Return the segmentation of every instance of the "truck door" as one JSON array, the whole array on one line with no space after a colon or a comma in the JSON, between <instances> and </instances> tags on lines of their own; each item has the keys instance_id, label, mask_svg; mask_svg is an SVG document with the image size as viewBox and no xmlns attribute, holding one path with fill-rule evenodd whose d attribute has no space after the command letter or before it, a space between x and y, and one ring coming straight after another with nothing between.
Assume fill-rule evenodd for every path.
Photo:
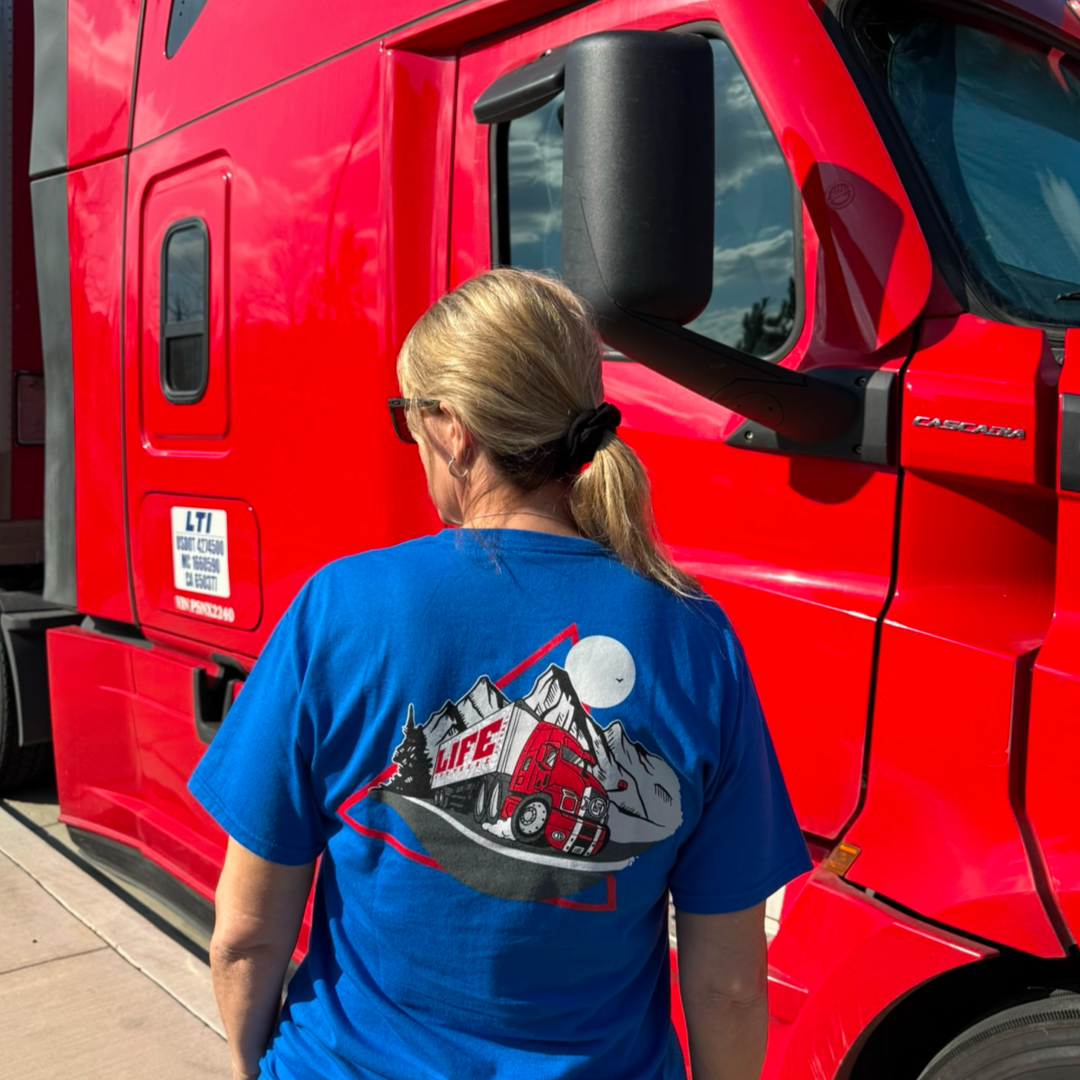
<instances>
[{"instance_id":1,"label":"truck door","mask_svg":"<svg viewBox=\"0 0 1080 1080\"><path fill-rule=\"evenodd\" d=\"M682 565L698 575L723 604L745 645L801 823L809 835L835 838L856 811L860 796L876 635L889 591L898 484L888 447L888 384L911 348L910 325L925 300L931 279L928 254L906 198L854 87L810 6L794 5L778 20L763 20L754 5L726 4L718 15L704 4L652 3L631 8L601 3L464 54L460 65L452 228L452 284L493 263L559 272L561 235L562 94L489 125L477 123L472 106L497 80L581 36L608 29L688 30L709 37L713 53L717 122L715 257L713 299L690 328L744 352L796 369L833 368L836 378L859 389L879 375L881 431L880 445L848 445L825 457L782 449L741 417L622 356L610 355L604 370L606 394L623 412L621 435L639 451L653 478L655 508L662 533ZM795 82L778 73L798 70Z\"/></svg>"},{"instance_id":2,"label":"truck door","mask_svg":"<svg viewBox=\"0 0 1080 1080\"><path fill-rule=\"evenodd\" d=\"M90 699L101 722L95 755L80 768L76 788L62 793L67 820L136 846L203 894L211 895L224 839L184 787L243 675L304 581L332 558L414 536L432 527L427 500L400 498L401 489L420 490L421 462L402 450L386 420L385 399L395 392L394 360L404 329L444 290L454 61L390 57L375 46L354 49L302 71L176 127L168 101L188 109L191 95L225 85L205 73L235 74L232 33L213 32L214 4L174 58L164 58L166 6L148 14L136 107L136 142L128 165L124 316L124 448L137 633L104 626L82 649L85 685L66 705L82 739L89 738L83 700ZM107 647L120 673L107 676L93 648Z\"/></svg>"},{"instance_id":3,"label":"truck door","mask_svg":"<svg viewBox=\"0 0 1080 1080\"><path fill-rule=\"evenodd\" d=\"M1080 287L1080 222L1072 212L1080 186L1079 68L1075 59L1006 25L922 5L896 5L867 0L850 26L852 37L877 82L882 115L904 133L895 146L913 190L921 190L929 220L948 224L932 237L936 261L967 311L928 311L904 378L900 446L903 492L893 599L881 636L873 735L865 808L846 839L863 850L846 877L942 923L1038 956L1059 956L1073 944L1049 889L1044 857L1060 880L1076 880L1076 813L1063 800L1076 743L1077 661L1075 568L1069 563L1076 543L1071 441L1063 436L1071 423L1076 357L1070 349L1062 377L1061 347ZM1060 376L1063 441L1057 471Z\"/></svg>"}]
</instances>

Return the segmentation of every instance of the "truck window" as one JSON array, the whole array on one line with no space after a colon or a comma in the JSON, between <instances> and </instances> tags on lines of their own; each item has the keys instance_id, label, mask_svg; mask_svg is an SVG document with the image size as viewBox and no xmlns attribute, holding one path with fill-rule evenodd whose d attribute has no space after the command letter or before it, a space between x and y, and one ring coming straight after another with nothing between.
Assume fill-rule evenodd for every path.
<instances>
[{"instance_id":1,"label":"truck window","mask_svg":"<svg viewBox=\"0 0 1080 1080\"><path fill-rule=\"evenodd\" d=\"M174 223L167 231L162 245L161 288L160 372L162 391L167 400L175 404L190 404L198 401L205 392L208 375L208 242L206 226L202 220L193 218Z\"/></svg>"},{"instance_id":2,"label":"truck window","mask_svg":"<svg viewBox=\"0 0 1080 1080\"><path fill-rule=\"evenodd\" d=\"M756 356L779 359L790 345L797 330L795 203L791 177L771 130L727 42L712 38L716 107L717 147L713 293L705 310L688 327L698 333ZM561 269L562 172L562 93L547 104L503 126L496 134L498 184L506 203L496 242L500 264L559 273Z\"/></svg>"},{"instance_id":3,"label":"truck window","mask_svg":"<svg viewBox=\"0 0 1080 1080\"><path fill-rule=\"evenodd\" d=\"M926 15L911 6L879 2L866 5L855 21L860 48L877 73L912 147L927 176L974 285L1002 311L1021 320L1041 324L1075 324L1080 275L1080 66L1060 52L981 25L969 26Z\"/></svg>"},{"instance_id":4,"label":"truck window","mask_svg":"<svg viewBox=\"0 0 1080 1080\"><path fill-rule=\"evenodd\" d=\"M564 745L561 749L561 755L563 760L581 769L586 769L586 763L584 759L573 751L567 746Z\"/></svg>"}]
</instances>

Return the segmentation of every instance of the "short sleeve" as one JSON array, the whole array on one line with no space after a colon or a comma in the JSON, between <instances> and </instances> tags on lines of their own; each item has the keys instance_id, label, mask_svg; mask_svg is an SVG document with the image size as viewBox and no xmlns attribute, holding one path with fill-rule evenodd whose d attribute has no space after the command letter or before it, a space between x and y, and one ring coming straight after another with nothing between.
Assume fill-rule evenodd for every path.
<instances>
[{"instance_id":1,"label":"short sleeve","mask_svg":"<svg viewBox=\"0 0 1080 1080\"><path fill-rule=\"evenodd\" d=\"M189 781L189 790L224 830L244 847L270 862L299 866L316 858L325 846L324 820L314 797L310 764L315 729L302 690L307 667L298 647L296 603L280 621L220 729Z\"/></svg>"},{"instance_id":2,"label":"short sleeve","mask_svg":"<svg viewBox=\"0 0 1080 1080\"><path fill-rule=\"evenodd\" d=\"M734 653L733 680L727 682L725 700L721 702L721 754L719 764L706 784L702 814L694 830L680 847L668 884L677 910L695 914L717 914L751 908L812 865L789 798L754 686L739 648L731 634L725 634Z\"/></svg>"}]
</instances>

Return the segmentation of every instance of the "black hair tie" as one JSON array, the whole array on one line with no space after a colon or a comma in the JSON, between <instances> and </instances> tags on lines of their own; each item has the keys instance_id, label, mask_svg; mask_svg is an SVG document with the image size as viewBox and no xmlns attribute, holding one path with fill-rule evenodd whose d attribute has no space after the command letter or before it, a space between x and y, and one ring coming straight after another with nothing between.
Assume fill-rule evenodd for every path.
<instances>
[{"instance_id":1,"label":"black hair tie","mask_svg":"<svg viewBox=\"0 0 1080 1080\"><path fill-rule=\"evenodd\" d=\"M607 433L614 433L621 422L621 413L617 407L605 401L596 407L582 412L574 419L561 442L559 458L562 473L571 475L578 472L585 464L590 463Z\"/></svg>"}]
</instances>

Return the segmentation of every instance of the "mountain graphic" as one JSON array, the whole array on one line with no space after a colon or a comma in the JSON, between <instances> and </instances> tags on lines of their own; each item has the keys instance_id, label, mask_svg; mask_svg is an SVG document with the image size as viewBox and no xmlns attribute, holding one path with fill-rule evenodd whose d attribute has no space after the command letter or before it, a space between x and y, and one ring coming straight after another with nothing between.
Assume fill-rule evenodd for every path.
<instances>
[{"instance_id":1,"label":"mountain graphic","mask_svg":"<svg viewBox=\"0 0 1080 1080\"><path fill-rule=\"evenodd\" d=\"M510 701L486 676L481 676L464 696L454 702L449 700L438 710L432 713L422 726L426 743L430 753L442 742L505 707Z\"/></svg>"},{"instance_id":2,"label":"mountain graphic","mask_svg":"<svg viewBox=\"0 0 1080 1080\"><path fill-rule=\"evenodd\" d=\"M621 721L617 720L601 730L590 717L589 722L597 733L596 776L608 792L612 807L609 819L612 840L621 843L652 843L670 836L682 823L682 814L679 781L672 767L659 756L650 753L626 734ZM620 779L628 782L625 792L616 789Z\"/></svg>"},{"instance_id":3,"label":"mountain graphic","mask_svg":"<svg viewBox=\"0 0 1080 1080\"><path fill-rule=\"evenodd\" d=\"M530 710L538 719L562 728L575 735L589 753L593 753L594 748L592 742L594 725L581 702L566 670L552 663L537 679L531 691L520 703Z\"/></svg>"},{"instance_id":4,"label":"mountain graphic","mask_svg":"<svg viewBox=\"0 0 1080 1080\"><path fill-rule=\"evenodd\" d=\"M568 730L597 762L593 772L608 794L611 804L609 823L612 841L620 843L652 843L670 836L682 822L679 781L673 769L659 756L652 754L626 734L621 721L617 720L602 729L584 708L566 670L553 663L536 681L531 691L521 702L539 718ZM619 781L626 781L626 790L618 790Z\"/></svg>"}]
</instances>

